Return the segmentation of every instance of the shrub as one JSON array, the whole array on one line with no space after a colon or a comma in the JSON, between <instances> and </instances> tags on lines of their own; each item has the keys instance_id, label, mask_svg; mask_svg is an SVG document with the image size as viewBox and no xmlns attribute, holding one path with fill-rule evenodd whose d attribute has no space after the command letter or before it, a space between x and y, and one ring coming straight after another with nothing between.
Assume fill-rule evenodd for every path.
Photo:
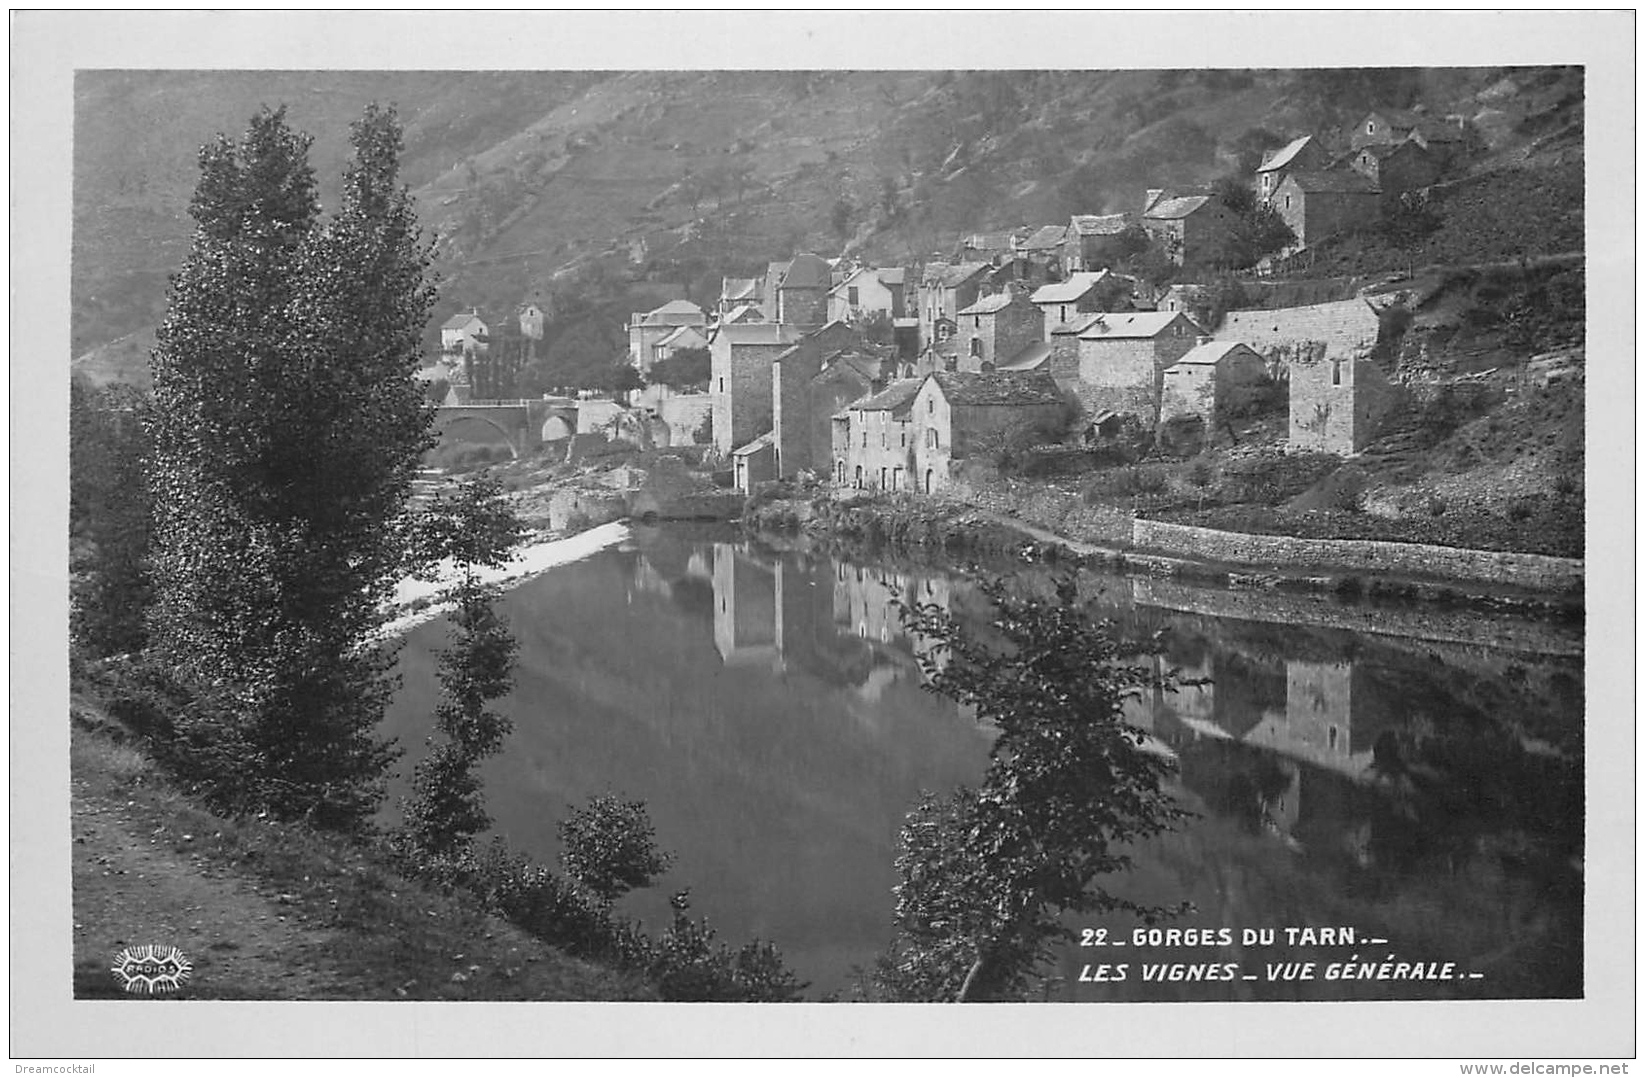
<instances>
[{"instance_id":1,"label":"shrub","mask_svg":"<svg viewBox=\"0 0 1645 1078\"><path fill-rule=\"evenodd\" d=\"M644 801L622 801L614 796L602 794L560 824L558 831L563 848L559 861L566 872L582 886L608 904L633 889L650 886L672 861L672 855L658 849Z\"/></svg>"}]
</instances>

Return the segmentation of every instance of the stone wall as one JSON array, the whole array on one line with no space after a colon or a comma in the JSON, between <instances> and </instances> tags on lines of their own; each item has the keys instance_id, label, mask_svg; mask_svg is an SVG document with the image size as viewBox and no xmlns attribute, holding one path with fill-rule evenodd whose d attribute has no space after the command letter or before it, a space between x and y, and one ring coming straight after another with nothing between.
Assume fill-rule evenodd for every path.
<instances>
[{"instance_id":1,"label":"stone wall","mask_svg":"<svg viewBox=\"0 0 1645 1078\"><path fill-rule=\"evenodd\" d=\"M1346 356L1374 347L1378 337L1378 318L1371 306L1361 298L1307 306L1267 310L1238 310L1228 312L1217 334L1218 339L1239 341L1249 346L1266 360L1271 377L1282 377L1288 373L1290 359L1299 354Z\"/></svg>"},{"instance_id":2,"label":"stone wall","mask_svg":"<svg viewBox=\"0 0 1645 1078\"><path fill-rule=\"evenodd\" d=\"M1499 583L1556 592L1581 592L1584 580L1584 563L1578 559L1368 540L1325 540L1228 532L1137 518L1132 527L1132 542L1139 548L1212 561L1257 565L1293 567L1321 566L1372 574L1427 575L1474 582Z\"/></svg>"}]
</instances>

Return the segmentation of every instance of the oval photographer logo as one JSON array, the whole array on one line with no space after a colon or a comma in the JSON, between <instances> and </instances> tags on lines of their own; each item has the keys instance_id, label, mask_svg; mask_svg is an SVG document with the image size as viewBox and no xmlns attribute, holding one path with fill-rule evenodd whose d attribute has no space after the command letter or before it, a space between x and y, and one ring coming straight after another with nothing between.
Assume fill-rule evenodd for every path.
<instances>
[{"instance_id":1,"label":"oval photographer logo","mask_svg":"<svg viewBox=\"0 0 1645 1078\"><path fill-rule=\"evenodd\" d=\"M178 948L155 945L143 945L124 949L115 956L112 972L127 993L153 995L177 992L192 972L192 965Z\"/></svg>"}]
</instances>

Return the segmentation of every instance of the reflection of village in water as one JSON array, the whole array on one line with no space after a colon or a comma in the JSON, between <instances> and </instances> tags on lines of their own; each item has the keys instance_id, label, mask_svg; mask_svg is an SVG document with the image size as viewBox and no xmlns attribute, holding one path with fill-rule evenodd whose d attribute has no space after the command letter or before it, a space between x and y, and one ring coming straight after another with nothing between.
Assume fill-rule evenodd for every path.
<instances>
[{"instance_id":1,"label":"reflection of village in water","mask_svg":"<svg viewBox=\"0 0 1645 1078\"><path fill-rule=\"evenodd\" d=\"M1184 926L1354 924L1399 943L1402 955L1471 962L1485 977L1456 985L1373 986L1079 985L1087 953L1068 952L1056 970L1058 999L1394 998L1571 996L1581 992L1583 790L1581 628L1408 607L1387 610L1314 598L1233 592L1144 577L1085 574L1081 591L1124 641L1161 641L1154 668L1196 682L1127 701L1126 718L1180 766L1172 787L1195 816L1184 828L1134 850L1134 869L1112 886L1143 904L1194 903ZM631 542L516 588L504 607L523 640L512 747L486 778L500 832L545 859L554 857L553 812L608 788L646 799L665 843L679 853L677 877L728 937L771 937L818 994L839 989L889 941L897 831L922 789L941 794L981 781L994 731L922 688L922 642L905 630L896 604L931 603L969 620L987 615L975 583L947 567L888 560L872 566L741 539L723 528L635 527ZM424 649L414 644L405 670L408 729L437 691ZM666 917L665 894L636 893L628 904L643 919ZM1050 594L1048 571L1005 563L1019 585ZM1210 953L1153 956L1161 960L1234 960ZM1244 961L1333 957L1271 953Z\"/></svg>"},{"instance_id":2,"label":"reflection of village in water","mask_svg":"<svg viewBox=\"0 0 1645 1078\"><path fill-rule=\"evenodd\" d=\"M1181 793L1203 814L1288 854L1360 879L1424 872L1439 863L1459 886L1509 886L1492 875L1502 859L1532 876L1527 896L1506 915L1523 922L1527 909L1559 892L1580 895L1581 818L1579 642L1568 634L1554 646L1566 659L1502 655L1454 641L1393 640L1406 648L1377 649L1355 633L1282 624L1246 624L1184 612L1183 586L1141 577L1108 579L1094 603L1123 639L1144 640L1163 630L1164 652L1146 659L1157 674L1174 674L1183 684L1147 691L1126 704L1126 719L1179 760ZM792 663L850 678L860 694L876 697L889 682L918 678L923 647L903 626L897 604L933 603L946 610L982 612L974 584L929 572L866 566L722 541L692 557L692 570L713 582L715 645L725 664L764 663L779 671ZM1553 945L1580 952L1579 910L1565 908L1573 935ZM1493 702L1513 707L1512 714L1487 714ZM1515 685L1505 694L1493 680L1497 672ZM1237 916L1262 920L1259 910L1244 909ZM1562 984L1544 984L1539 991L1565 992ZM636 578L650 571L642 557ZM1548 709L1536 715L1532 697Z\"/></svg>"}]
</instances>

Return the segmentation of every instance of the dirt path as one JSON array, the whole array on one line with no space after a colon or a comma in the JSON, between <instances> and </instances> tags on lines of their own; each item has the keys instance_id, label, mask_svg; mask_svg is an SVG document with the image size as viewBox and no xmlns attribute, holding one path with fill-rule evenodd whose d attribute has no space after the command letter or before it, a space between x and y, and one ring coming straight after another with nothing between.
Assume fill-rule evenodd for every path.
<instances>
[{"instance_id":1,"label":"dirt path","mask_svg":"<svg viewBox=\"0 0 1645 1078\"><path fill-rule=\"evenodd\" d=\"M110 969L117 951L146 943L178 947L192 963L189 994L225 998L339 998L348 995L344 977L304 958L321 954L328 934L307 926L307 915L201 856L177 850L208 837L178 834L168 827L169 814L156 803L156 792L139 782L127 791L118 788L122 775L137 779L144 773L136 754L119 746L77 746L78 763L95 763L98 757L114 765L113 771L78 765L71 781L75 982L77 995L112 998L126 994Z\"/></svg>"}]
</instances>

